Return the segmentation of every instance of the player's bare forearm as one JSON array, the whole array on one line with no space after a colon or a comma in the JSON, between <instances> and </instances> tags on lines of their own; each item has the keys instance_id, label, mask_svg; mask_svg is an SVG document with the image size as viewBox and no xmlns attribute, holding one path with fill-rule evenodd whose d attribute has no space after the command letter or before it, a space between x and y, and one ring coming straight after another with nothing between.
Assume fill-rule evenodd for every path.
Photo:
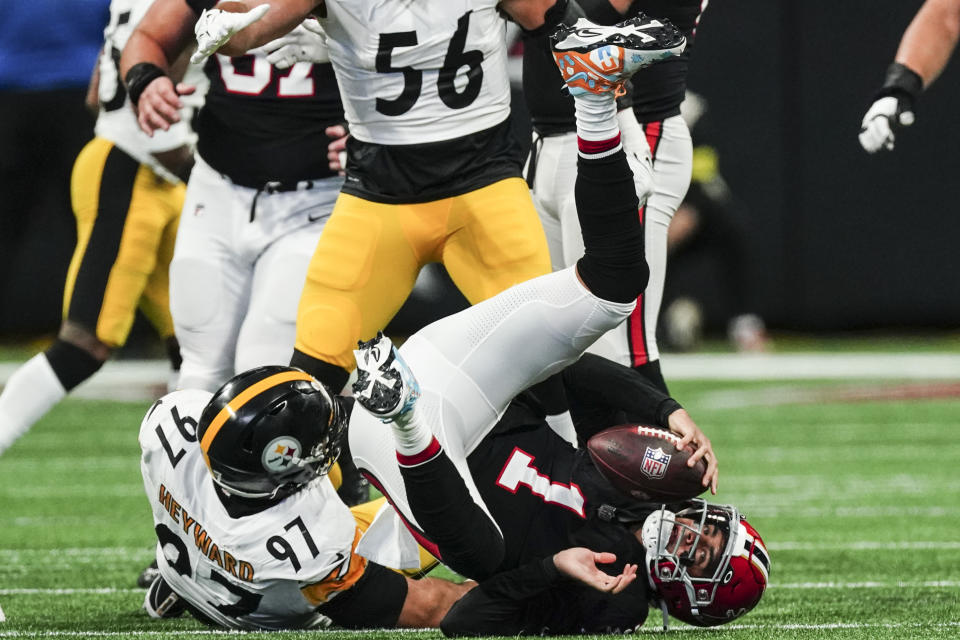
<instances>
[{"instance_id":1,"label":"player's bare forearm","mask_svg":"<svg viewBox=\"0 0 960 640\"><path fill-rule=\"evenodd\" d=\"M439 626L441 621L455 602L476 586L477 582L469 581L459 584L445 580L427 577L419 580L407 579L408 591L396 626L403 628L434 628Z\"/></svg>"},{"instance_id":2,"label":"player's bare forearm","mask_svg":"<svg viewBox=\"0 0 960 640\"><path fill-rule=\"evenodd\" d=\"M193 42L193 27L197 16L183 0L156 0L132 33L122 53L120 67L121 77L125 77L130 68L139 63L146 62L167 70Z\"/></svg>"},{"instance_id":3,"label":"player's bare forearm","mask_svg":"<svg viewBox=\"0 0 960 640\"><path fill-rule=\"evenodd\" d=\"M897 52L895 60L920 75L926 88L937 78L945 67L956 47L960 33L960 0L927 0L912 21L905 32Z\"/></svg>"},{"instance_id":4,"label":"player's bare forearm","mask_svg":"<svg viewBox=\"0 0 960 640\"><path fill-rule=\"evenodd\" d=\"M179 110L182 105L178 97L193 92L193 88L182 84L176 86L171 76L171 67L193 42L193 29L197 16L183 0L156 0L130 37L121 56L120 70L133 104L141 129L150 136L158 129L166 130L174 123L180 121Z\"/></svg>"},{"instance_id":5,"label":"player's bare forearm","mask_svg":"<svg viewBox=\"0 0 960 640\"><path fill-rule=\"evenodd\" d=\"M230 56L243 55L249 50L263 45L289 32L304 20L324 0L226 0L217 4L216 8L224 11L244 13L262 4L269 4L270 8L262 18L236 33L219 49L219 53Z\"/></svg>"},{"instance_id":6,"label":"player's bare forearm","mask_svg":"<svg viewBox=\"0 0 960 640\"><path fill-rule=\"evenodd\" d=\"M169 61L162 47L153 39L145 33L135 30L131 35L121 55L120 70L121 77L125 77L127 73L136 64L144 62L153 64L163 69L169 69Z\"/></svg>"}]
</instances>

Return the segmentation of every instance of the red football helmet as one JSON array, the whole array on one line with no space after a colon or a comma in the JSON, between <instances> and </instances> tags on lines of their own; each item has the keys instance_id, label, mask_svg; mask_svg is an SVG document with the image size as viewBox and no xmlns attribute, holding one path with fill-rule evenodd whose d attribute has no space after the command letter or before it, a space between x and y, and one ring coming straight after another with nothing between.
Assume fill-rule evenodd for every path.
<instances>
[{"instance_id":1,"label":"red football helmet","mask_svg":"<svg viewBox=\"0 0 960 640\"><path fill-rule=\"evenodd\" d=\"M666 627L667 613L684 622L698 626L715 626L729 622L747 613L760 601L767 584L770 567L769 555L759 534L733 506L711 504L696 498L675 513L663 506L644 520L642 537L646 552L648 579L660 598Z\"/></svg>"}]
</instances>

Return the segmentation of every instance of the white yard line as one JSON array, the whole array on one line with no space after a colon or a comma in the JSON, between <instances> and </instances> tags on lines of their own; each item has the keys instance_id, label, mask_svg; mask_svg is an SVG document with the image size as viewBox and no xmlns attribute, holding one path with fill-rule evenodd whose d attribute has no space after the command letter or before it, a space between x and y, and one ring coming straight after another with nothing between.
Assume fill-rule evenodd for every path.
<instances>
[{"instance_id":1,"label":"white yard line","mask_svg":"<svg viewBox=\"0 0 960 640\"><path fill-rule=\"evenodd\" d=\"M694 627L678 624L671 626L671 631L688 631L700 633L708 633L716 631L751 630L798 630L802 631L864 629L954 629L960 627L960 621L932 623L873 623L839 622L812 624L797 623L793 624L732 624L709 628ZM120 631L103 630L99 631L0 631L0 638L22 638L41 637L45 638L101 636L106 637L136 637L181 636L191 637L247 635L245 631L211 630L190 630ZM311 632L315 634L331 633L341 637L351 637L362 638L371 632L331 630ZM437 630L393 629L390 635L417 635L436 634ZM637 633L662 634L660 627L655 625L648 625L636 631Z\"/></svg>"},{"instance_id":2,"label":"white yard line","mask_svg":"<svg viewBox=\"0 0 960 640\"><path fill-rule=\"evenodd\" d=\"M800 519L833 517L856 518L899 517L910 516L927 518L956 517L960 514L960 508L954 507L930 506L919 507L915 506L832 506L828 507L785 505L768 505L747 499L739 501L741 512L750 517L786 517Z\"/></svg>"},{"instance_id":3,"label":"white yard line","mask_svg":"<svg viewBox=\"0 0 960 640\"><path fill-rule=\"evenodd\" d=\"M668 380L697 379L740 380L835 379L859 378L864 379L915 379L920 380L943 379L960 380L960 354L864 353L847 353L735 354L663 354L661 361L663 375Z\"/></svg>"},{"instance_id":4,"label":"white yard line","mask_svg":"<svg viewBox=\"0 0 960 640\"><path fill-rule=\"evenodd\" d=\"M960 380L960 354L864 353L730 354L666 354L661 358L664 377L669 380L703 379L722 380L785 380L808 379ZM89 398L140 401L149 400L165 388L167 380L167 363L159 360L124 360L108 362L93 378L79 386L72 395ZM23 363L3 361L0 365L0 386ZM732 397L726 401L736 406L738 400Z\"/></svg>"},{"instance_id":5,"label":"white yard line","mask_svg":"<svg viewBox=\"0 0 960 640\"><path fill-rule=\"evenodd\" d=\"M98 595L120 593L136 593L143 594L145 589L133 588L118 588L104 587L102 588L14 588L0 589L0 595L6 596L15 595Z\"/></svg>"},{"instance_id":6,"label":"white yard line","mask_svg":"<svg viewBox=\"0 0 960 640\"><path fill-rule=\"evenodd\" d=\"M38 555L64 557L101 556L134 557L152 551L153 547L145 545L144 547L90 547L56 548L49 549L41 548L11 549L0 549L0 559L7 561L21 555ZM31 562L37 560L33 558Z\"/></svg>"},{"instance_id":7,"label":"white yard line","mask_svg":"<svg viewBox=\"0 0 960 640\"><path fill-rule=\"evenodd\" d=\"M767 586L771 589L806 590L843 589L931 589L954 588L960 587L960 580L931 580L927 581L863 581L837 582L833 581L811 582L772 583ZM89 588L8 588L0 589L0 596L65 595L102 595L136 593L143 594L144 589L134 588L93 587Z\"/></svg>"},{"instance_id":8,"label":"white yard line","mask_svg":"<svg viewBox=\"0 0 960 640\"><path fill-rule=\"evenodd\" d=\"M931 588L953 588L960 587L960 580L941 580L939 581L919 581L911 582L905 581L887 582L873 581L851 582L809 582L787 583L771 583L768 588L775 589L808 590L833 589L851 589L918 588L922 589Z\"/></svg>"},{"instance_id":9,"label":"white yard line","mask_svg":"<svg viewBox=\"0 0 960 640\"><path fill-rule=\"evenodd\" d=\"M955 550L960 549L960 541L925 541L891 542L855 541L840 543L815 543L786 541L777 543L771 543L766 545L769 550L782 551L857 551L878 550L883 551L906 550Z\"/></svg>"},{"instance_id":10,"label":"white yard line","mask_svg":"<svg viewBox=\"0 0 960 640\"><path fill-rule=\"evenodd\" d=\"M823 542L789 541L770 542L766 544L768 549L779 551L852 551L875 550L888 551L911 550L960 550L960 540L944 541L885 541L853 540L839 542ZM0 549L0 560L8 565L22 556L29 556L28 563L33 564L40 560L37 556L52 557L81 557L86 556L130 558L136 558L146 555L152 555L153 549L146 545L142 547L95 547L4 549Z\"/></svg>"},{"instance_id":11,"label":"white yard line","mask_svg":"<svg viewBox=\"0 0 960 640\"><path fill-rule=\"evenodd\" d=\"M796 623L792 624L731 624L708 628L685 626L671 627L671 631L688 631L699 632L772 629L777 630L833 630L856 629L948 629L960 627L960 620L940 623L872 623L838 622L829 623L811 624ZM661 628L648 626L639 631L646 633L662 633Z\"/></svg>"},{"instance_id":12,"label":"white yard line","mask_svg":"<svg viewBox=\"0 0 960 640\"><path fill-rule=\"evenodd\" d=\"M45 638L102 636L107 637L125 637L188 636L242 636L251 633L270 634L264 631L252 632L237 630L202 629L198 630L143 630L115 631L111 630L69 631L0 631L0 638L22 638L41 637ZM362 638L373 631L354 631L337 629L328 631L324 630L310 631L310 635L328 633L334 634L338 637L349 637ZM389 629L390 635L414 636L419 635L434 635L440 633L435 629ZM302 631L298 633L307 633Z\"/></svg>"}]
</instances>

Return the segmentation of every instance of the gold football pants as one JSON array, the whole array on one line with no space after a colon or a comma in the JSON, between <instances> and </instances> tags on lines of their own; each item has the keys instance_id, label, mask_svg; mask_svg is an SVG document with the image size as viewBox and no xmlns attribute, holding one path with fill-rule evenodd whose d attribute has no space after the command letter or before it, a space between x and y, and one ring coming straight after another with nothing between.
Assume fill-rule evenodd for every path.
<instances>
[{"instance_id":1,"label":"gold football pants","mask_svg":"<svg viewBox=\"0 0 960 640\"><path fill-rule=\"evenodd\" d=\"M436 201L411 204L382 204L341 193L313 254L298 311L296 348L310 356L350 370L356 367L352 353L359 339L369 340L393 318L411 292L421 267L430 262L443 262L454 282L472 305L513 285L550 272L550 259L545 237L525 182L519 178L508 178L465 194Z\"/></svg>"},{"instance_id":2,"label":"gold football pants","mask_svg":"<svg viewBox=\"0 0 960 640\"><path fill-rule=\"evenodd\" d=\"M81 151L74 165L71 182L72 203L77 225L77 243L68 272L64 297L64 317L94 332L100 341L113 348L122 346L128 337L137 307L141 309L163 338L173 334L173 325L169 310L169 265L172 258L178 221L185 194L185 186L171 184L105 139L95 138Z\"/></svg>"}]
</instances>

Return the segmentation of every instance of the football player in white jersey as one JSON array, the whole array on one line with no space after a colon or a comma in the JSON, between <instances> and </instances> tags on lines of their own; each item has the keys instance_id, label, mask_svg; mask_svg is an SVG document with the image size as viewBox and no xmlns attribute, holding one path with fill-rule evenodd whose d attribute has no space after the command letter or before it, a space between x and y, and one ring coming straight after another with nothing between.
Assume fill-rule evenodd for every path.
<instances>
[{"instance_id":1,"label":"football player in white jersey","mask_svg":"<svg viewBox=\"0 0 960 640\"><path fill-rule=\"evenodd\" d=\"M184 356L181 387L215 390L235 373L262 364L287 364L293 351L297 305L311 255L343 181L326 166L326 127L343 122L343 107L330 63L289 62L284 48L322 45L317 36L302 29L245 56L213 56L201 67L210 84L207 101L197 120L197 163L191 176L171 269L171 309ZM168 75L171 61L191 46L193 27L205 4L202 0L157 0L131 37L121 56L121 71L136 105L141 128L154 135L182 118L179 111L183 99L193 91L191 84L175 84ZM151 118L158 94L170 97L169 121Z\"/></svg>"},{"instance_id":2,"label":"football player in white jersey","mask_svg":"<svg viewBox=\"0 0 960 640\"><path fill-rule=\"evenodd\" d=\"M214 394L199 390L177 391L158 400L146 415L140 428L141 466L145 490L153 512L157 542L156 556L160 575L149 588L144 606L153 617L172 617L187 609L198 619L217 626L236 629L310 629L335 624L346 627L435 627L454 601L473 586L429 578L414 581L356 555L360 531L350 510L339 500L326 474L338 455L346 420L342 401L333 401L323 385L301 370L268 365L236 376Z\"/></svg>"},{"instance_id":3,"label":"football player in white jersey","mask_svg":"<svg viewBox=\"0 0 960 640\"><path fill-rule=\"evenodd\" d=\"M476 0L404 3L387 0L327 1L282 0L246 13L228 13L221 9L245 11L261 2L224 2L198 22L199 58L223 45L222 53L235 54L285 32L314 10L321 14L331 58L341 86L350 133L345 183L329 224L316 247L298 311L296 351L290 363L307 370L334 389L341 389L354 365L351 350L358 339L370 339L397 312L411 290L422 265L443 261L458 287L473 304L512 285L549 271L548 249L527 188L521 177L521 157L509 126L509 83L506 71L505 25L497 10L523 4L540 5L540 21L551 2Z\"/></svg>"},{"instance_id":4,"label":"football player in white jersey","mask_svg":"<svg viewBox=\"0 0 960 640\"><path fill-rule=\"evenodd\" d=\"M124 345L139 307L166 342L174 369L179 368L180 356L169 311L168 274L184 192L183 180L192 165L192 133L185 121L152 138L139 131L124 86L120 83L117 65L121 51L134 28L151 5L152 0L113 0L110 5L110 20L104 31L104 43L88 91L87 105L98 112L94 138L80 152L73 167L71 190L78 240L66 279L62 324L55 343L20 367L9 379L0 397L0 454L75 387L95 374L114 350Z\"/></svg>"}]
</instances>

